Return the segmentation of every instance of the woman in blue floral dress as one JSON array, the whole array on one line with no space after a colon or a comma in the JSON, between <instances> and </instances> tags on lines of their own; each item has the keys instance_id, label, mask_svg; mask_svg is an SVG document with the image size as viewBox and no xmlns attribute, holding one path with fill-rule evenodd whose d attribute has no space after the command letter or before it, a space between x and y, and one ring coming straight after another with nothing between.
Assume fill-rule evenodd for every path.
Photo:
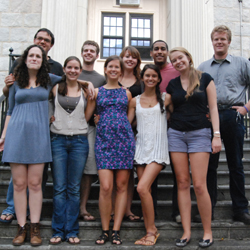
<instances>
[{"instance_id":1,"label":"woman in blue floral dress","mask_svg":"<svg viewBox=\"0 0 250 250\"><path fill-rule=\"evenodd\" d=\"M95 147L96 160L100 184L99 207L102 225L102 235L96 240L96 244L104 244L109 238L109 230L110 216L112 209L112 193L114 179L116 183L116 192L115 211L114 224L112 234L112 244L122 244L119 233L122 220L124 216L127 200L127 190L130 171L133 167L133 163L135 148L135 141L131 126L128 120L127 115L128 102L132 99L131 93L127 90L123 88L118 84L118 80L123 72L123 61L117 56L111 56L106 61L104 65L104 72L108 83L96 90L95 101L89 101L86 112L86 120L88 114L91 115L96 105L100 119L97 126L97 133Z\"/></svg>"}]
</instances>

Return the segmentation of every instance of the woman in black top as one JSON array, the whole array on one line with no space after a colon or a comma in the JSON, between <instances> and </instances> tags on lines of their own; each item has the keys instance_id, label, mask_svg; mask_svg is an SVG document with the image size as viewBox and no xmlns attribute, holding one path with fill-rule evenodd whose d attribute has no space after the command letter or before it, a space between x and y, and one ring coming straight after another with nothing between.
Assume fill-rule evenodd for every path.
<instances>
[{"instance_id":1,"label":"woman in black top","mask_svg":"<svg viewBox=\"0 0 250 250\"><path fill-rule=\"evenodd\" d=\"M177 246L183 247L189 243L191 236L191 206L189 162L192 174L192 179L198 207L202 220L204 232L203 238L198 242L201 247L209 247L213 242L211 227L211 201L207 190L206 179L209 158L212 146L212 153L218 153L221 149L221 145L215 85L212 78L209 74L200 72L193 67L193 62L191 54L185 49L181 48L175 48L170 51L170 59L175 69L180 72L180 76L170 81L167 90L167 97L170 103L173 107L173 112L170 118L170 127L168 131L169 149L176 176L178 189L178 201L182 222L184 232L181 238L176 241ZM211 125L206 116L208 112L207 105L209 108L214 135L211 145Z\"/></svg>"}]
</instances>

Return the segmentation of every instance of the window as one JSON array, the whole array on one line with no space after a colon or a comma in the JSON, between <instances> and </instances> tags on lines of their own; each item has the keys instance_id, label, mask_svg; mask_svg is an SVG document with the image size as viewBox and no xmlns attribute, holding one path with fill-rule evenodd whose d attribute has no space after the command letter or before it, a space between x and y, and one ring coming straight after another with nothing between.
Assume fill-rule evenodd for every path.
<instances>
[{"instance_id":1,"label":"window","mask_svg":"<svg viewBox=\"0 0 250 250\"><path fill-rule=\"evenodd\" d=\"M102 13L102 42L101 40L102 48L101 58L106 58L112 55L117 55L119 56L122 50L122 49L125 45L124 39L125 33L125 14L113 13Z\"/></svg>"},{"instance_id":2,"label":"window","mask_svg":"<svg viewBox=\"0 0 250 250\"><path fill-rule=\"evenodd\" d=\"M141 54L141 58L145 60L151 60L150 53L151 46L152 42L153 30L152 31L153 23L153 16L151 15L135 14L130 14L130 45L136 47L140 53Z\"/></svg>"}]
</instances>

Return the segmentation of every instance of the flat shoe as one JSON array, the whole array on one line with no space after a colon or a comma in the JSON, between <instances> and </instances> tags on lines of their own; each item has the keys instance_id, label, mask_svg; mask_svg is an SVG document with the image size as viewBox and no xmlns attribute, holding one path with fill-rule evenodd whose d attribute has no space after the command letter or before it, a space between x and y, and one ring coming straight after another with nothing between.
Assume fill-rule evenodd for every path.
<instances>
[{"instance_id":1,"label":"flat shoe","mask_svg":"<svg viewBox=\"0 0 250 250\"><path fill-rule=\"evenodd\" d=\"M79 238L78 239L80 238L76 237L69 237L69 239L67 240L69 244L76 245L76 244L80 244L80 241L79 239L79 241L79 242L75 242L75 238ZM73 239L73 242L70 241L70 239Z\"/></svg>"},{"instance_id":2,"label":"flat shoe","mask_svg":"<svg viewBox=\"0 0 250 250\"><path fill-rule=\"evenodd\" d=\"M57 245L61 243L62 243L62 238L59 236L55 236L53 237L49 240L49 244L53 245ZM56 239L60 238L60 240L58 241L56 241L54 242L50 240L55 238Z\"/></svg>"},{"instance_id":3,"label":"flat shoe","mask_svg":"<svg viewBox=\"0 0 250 250\"><path fill-rule=\"evenodd\" d=\"M141 221L141 218L140 217L133 214L131 214L127 216L124 216L124 220L126 221L133 222L137 222Z\"/></svg>"},{"instance_id":4,"label":"flat shoe","mask_svg":"<svg viewBox=\"0 0 250 250\"><path fill-rule=\"evenodd\" d=\"M4 223L9 224L15 219L15 215L13 214L3 214L0 216L4 215L6 216L5 219L3 219L0 217L0 222ZM12 217L8 220L6 220L7 217Z\"/></svg>"},{"instance_id":5,"label":"flat shoe","mask_svg":"<svg viewBox=\"0 0 250 250\"><path fill-rule=\"evenodd\" d=\"M85 213L80 216L82 217L84 221L95 221L96 219L94 216L89 213Z\"/></svg>"},{"instance_id":6,"label":"flat shoe","mask_svg":"<svg viewBox=\"0 0 250 250\"><path fill-rule=\"evenodd\" d=\"M185 239L177 239L176 242L176 246L180 247L184 247L188 244L190 243L190 238L189 241L186 237Z\"/></svg>"},{"instance_id":7,"label":"flat shoe","mask_svg":"<svg viewBox=\"0 0 250 250\"><path fill-rule=\"evenodd\" d=\"M206 248L212 245L214 243L213 239L211 242L210 239L204 240L205 239L200 239L199 242L199 246L202 248Z\"/></svg>"},{"instance_id":8,"label":"flat shoe","mask_svg":"<svg viewBox=\"0 0 250 250\"><path fill-rule=\"evenodd\" d=\"M160 235L158 232L154 233L150 232L147 232L146 236L145 236L140 245L147 246L151 246L155 245L155 244L157 240ZM155 237L153 241L149 240L146 239L149 237L150 237L153 236Z\"/></svg>"}]
</instances>

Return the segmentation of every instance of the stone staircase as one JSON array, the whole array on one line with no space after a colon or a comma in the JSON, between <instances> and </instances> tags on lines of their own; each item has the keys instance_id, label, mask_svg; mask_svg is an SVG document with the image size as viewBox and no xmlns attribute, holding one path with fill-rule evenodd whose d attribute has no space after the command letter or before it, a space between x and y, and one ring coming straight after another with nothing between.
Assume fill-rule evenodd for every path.
<instances>
[{"instance_id":1,"label":"stone staircase","mask_svg":"<svg viewBox=\"0 0 250 250\"><path fill-rule=\"evenodd\" d=\"M92 185L91 193L88 205L88 210L98 219L94 222L88 222L80 221L80 231L79 235L82 244L73 246L65 242L57 246L52 246L47 243L52 234L51 225L53 187L51 175L49 175L49 179L46 187L42 213L42 222L41 220L42 229L43 245L37 248L39 249L96 249L100 247L102 249L144 249L145 247L133 245L134 241L144 235L145 231L143 222L122 222L121 237L124 243L120 246L113 245L109 242L103 246L98 246L93 243L101 232L101 226L98 208L98 199L99 189L98 178ZM212 223L213 236L216 243L209 249L218 249L222 250L227 249L250 249L250 227L238 222L232 221L231 202L229 188L229 180L226 159L224 149L220 157L220 165L218 171L218 200L214 215L215 219ZM154 247L146 247L156 249L178 249L174 243L176 238L180 237L182 233L182 227L171 220L172 173L169 166L161 172L158 181L158 203L156 225L161 235L157 243ZM0 249L16 249L11 243L12 239L16 232L16 220L9 224L0 223ZM0 166L0 213L6 206L5 200L10 176L10 168L7 166ZM244 148L244 161L246 192L246 196L250 198L250 140L246 138ZM192 223L192 242L184 249L199 249L197 240L202 237L203 230L201 223ZM135 192L132 210L135 214L141 214L141 210L140 201L138 196ZM191 186L192 206L192 215L196 214L197 210L194 192ZM30 249L29 242L17 249Z\"/></svg>"}]
</instances>

